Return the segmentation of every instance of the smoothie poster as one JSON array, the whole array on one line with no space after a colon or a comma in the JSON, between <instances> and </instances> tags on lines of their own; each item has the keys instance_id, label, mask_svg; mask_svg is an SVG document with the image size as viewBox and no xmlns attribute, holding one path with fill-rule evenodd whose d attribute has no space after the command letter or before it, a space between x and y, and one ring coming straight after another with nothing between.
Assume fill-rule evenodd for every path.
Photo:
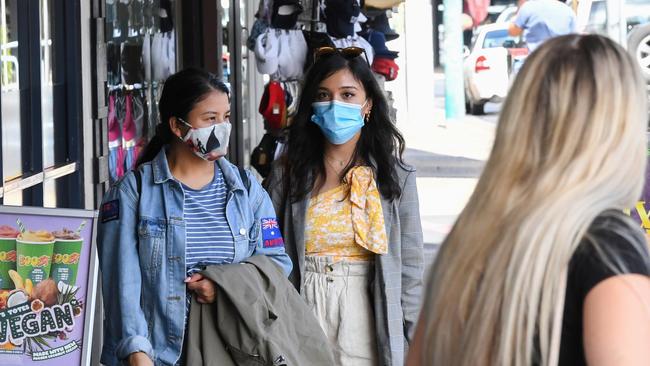
<instances>
[{"instance_id":1,"label":"smoothie poster","mask_svg":"<svg viewBox=\"0 0 650 366\"><path fill-rule=\"evenodd\" d=\"M71 210L10 208L0 205L0 365L6 366L13 365L81 365L84 345L85 333L86 315L91 316L93 308L89 308L94 286L94 270L90 271L93 237L94 215L91 211ZM66 216L56 215L63 211L67 212ZM78 211L78 218L71 214Z\"/></svg>"}]
</instances>

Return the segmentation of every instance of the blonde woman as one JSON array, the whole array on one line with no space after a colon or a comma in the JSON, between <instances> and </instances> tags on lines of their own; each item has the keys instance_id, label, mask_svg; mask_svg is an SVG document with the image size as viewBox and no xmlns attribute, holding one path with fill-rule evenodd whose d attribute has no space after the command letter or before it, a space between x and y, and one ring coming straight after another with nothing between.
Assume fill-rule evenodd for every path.
<instances>
[{"instance_id":1,"label":"blonde woman","mask_svg":"<svg viewBox=\"0 0 650 366\"><path fill-rule=\"evenodd\" d=\"M572 35L549 40L530 56L514 84L502 110L493 150L472 197L445 241L431 273L424 305L409 359L409 365L463 366L468 365L650 365L650 262L643 232L621 211L634 205L642 189L646 159L647 109L642 79L633 62L622 48L606 38L594 35L578 36Z\"/></svg>"}]
</instances>

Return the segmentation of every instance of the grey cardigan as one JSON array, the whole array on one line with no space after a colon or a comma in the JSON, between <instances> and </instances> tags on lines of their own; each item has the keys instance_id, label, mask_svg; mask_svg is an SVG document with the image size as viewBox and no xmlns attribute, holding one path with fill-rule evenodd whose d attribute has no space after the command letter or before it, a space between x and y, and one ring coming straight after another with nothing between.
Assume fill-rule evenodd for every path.
<instances>
[{"instance_id":1,"label":"grey cardigan","mask_svg":"<svg viewBox=\"0 0 650 366\"><path fill-rule=\"evenodd\" d=\"M418 316L421 300L424 264L423 253L423 239L420 218L415 169L398 165L396 169L402 193L401 197L390 202L382 197L382 205L387 236L389 241L388 253L384 255L376 255L375 268L375 277L371 288L374 301L374 312L376 323L379 361L381 366L403 366ZM265 183L273 202L282 230L285 242L285 249L295 265L289 279L301 293L304 283L305 257L304 229L310 193L302 201L293 203L284 198L281 164L277 161Z\"/></svg>"}]
</instances>

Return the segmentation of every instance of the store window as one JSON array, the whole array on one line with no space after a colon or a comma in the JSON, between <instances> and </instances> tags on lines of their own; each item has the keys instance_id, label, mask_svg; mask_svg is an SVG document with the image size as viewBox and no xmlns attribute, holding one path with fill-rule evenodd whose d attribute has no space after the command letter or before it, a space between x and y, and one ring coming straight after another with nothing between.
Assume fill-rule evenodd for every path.
<instances>
[{"instance_id":1,"label":"store window","mask_svg":"<svg viewBox=\"0 0 650 366\"><path fill-rule=\"evenodd\" d=\"M0 43L1 54L0 58L1 64L1 92L0 99L2 106L1 110L2 124L2 173L5 182L14 180L22 175L22 160L20 139L15 137L21 136L21 122L20 74L18 28L18 0L0 1ZM4 190L5 203L21 205L22 201L22 194L18 191L12 192Z\"/></svg>"},{"instance_id":2,"label":"store window","mask_svg":"<svg viewBox=\"0 0 650 366\"><path fill-rule=\"evenodd\" d=\"M78 100L80 89L78 40L79 5L65 0L0 0L0 109L1 145L0 174L2 186L0 196L1 204L55 207L80 207L83 193L80 189L80 158L81 144L79 140L81 106Z\"/></svg>"},{"instance_id":3,"label":"store window","mask_svg":"<svg viewBox=\"0 0 650 366\"><path fill-rule=\"evenodd\" d=\"M174 2L170 0L106 0L106 27L105 34L107 43L106 54L107 61L108 131L108 160L109 182L114 182L135 166L139 154L154 134L158 119L158 102L162 88L163 81L176 71L176 35L173 17Z\"/></svg>"},{"instance_id":4,"label":"store window","mask_svg":"<svg viewBox=\"0 0 650 366\"><path fill-rule=\"evenodd\" d=\"M39 14L40 22L40 65L41 73L40 77L41 99L41 110L43 141L43 167L47 169L55 166L54 145L54 109L53 48L53 37L55 32L54 23L50 20L53 16L53 0L40 0L40 10ZM56 207L56 182L52 180L44 181L43 194L43 205L46 207Z\"/></svg>"}]
</instances>

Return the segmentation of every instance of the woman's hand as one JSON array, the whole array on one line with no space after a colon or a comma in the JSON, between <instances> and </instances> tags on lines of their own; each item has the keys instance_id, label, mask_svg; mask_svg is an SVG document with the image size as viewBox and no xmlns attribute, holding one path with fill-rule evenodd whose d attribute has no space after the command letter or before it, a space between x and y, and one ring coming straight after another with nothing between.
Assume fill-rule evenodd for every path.
<instances>
[{"instance_id":1,"label":"woman's hand","mask_svg":"<svg viewBox=\"0 0 650 366\"><path fill-rule=\"evenodd\" d=\"M130 354L128 358L128 362L129 366L152 366L154 365L152 361L146 353L142 352L137 352Z\"/></svg>"},{"instance_id":2,"label":"woman's hand","mask_svg":"<svg viewBox=\"0 0 650 366\"><path fill-rule=\"evenodd\" d=\"M203 275L197 273L189 277L185 281L189 290L194 291L197 295L197 302L204 304L209 304L214 302L216 293L216 289L215 285L212 281L208 279L203 277Z\"/></svg>"}]
</instances>

